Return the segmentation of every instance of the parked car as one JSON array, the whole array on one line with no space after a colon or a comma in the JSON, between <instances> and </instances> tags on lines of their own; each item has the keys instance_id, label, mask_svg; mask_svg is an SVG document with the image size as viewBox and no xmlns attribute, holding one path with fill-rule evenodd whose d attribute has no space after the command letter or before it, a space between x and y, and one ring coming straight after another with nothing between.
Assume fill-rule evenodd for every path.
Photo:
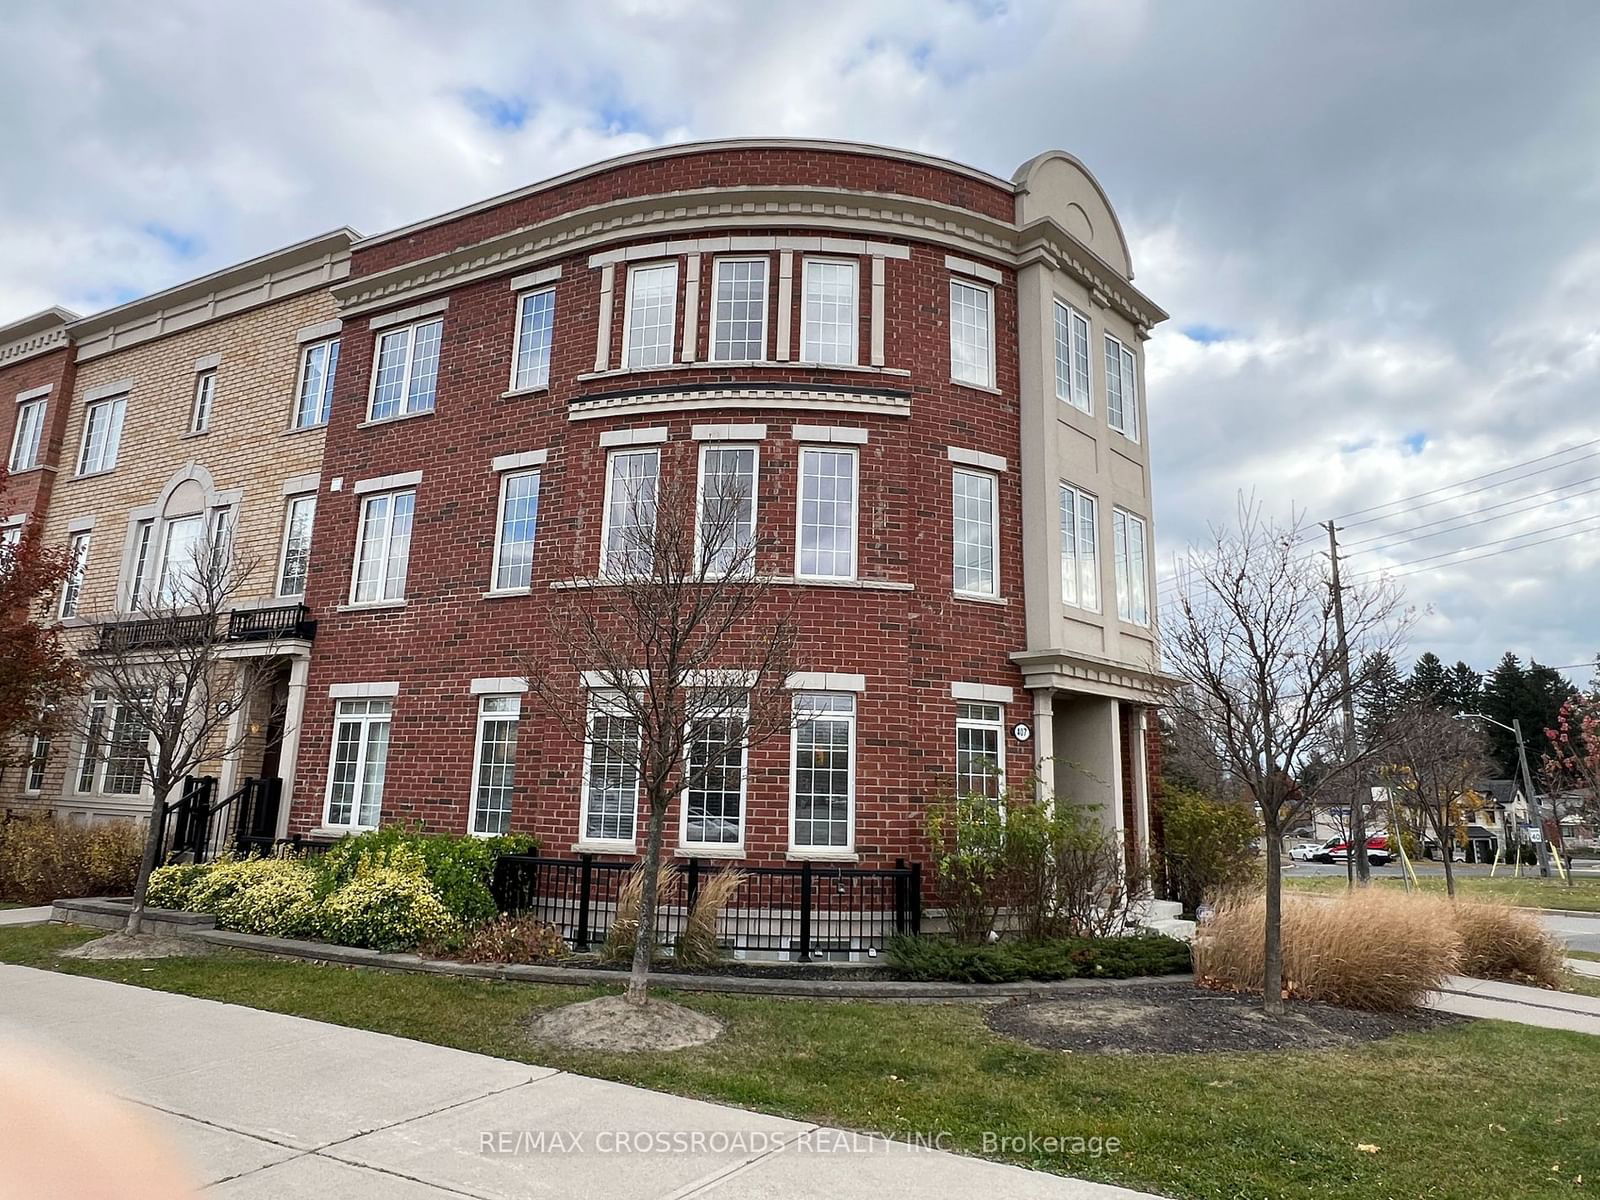
<instances>
[{"instance_id":1,"label":"parked car","mask_svg":"<svg viewBox=\"0 0 1600 1200\"><path fill-rule=\"evenodd\" d=\"M1350 858L1352 844L1350 839L1338 836L1329 839L1314 851L1310 860L1324 863L1345 862ZM1375 835L1367 839L1367 855L1369 863L1380 866L1387 864L1393 858L1386 835Z\"/></svg>"},{"instance_id":2,"label":"parked car","mask_svg":"<svg viewBox=\"0 0 1600 1200\"><path fill-rule=\"evenodd\" d=\"M1305 842L1293 845L1289 852L1290 858L1295 861L1314 861L1316 856L1322 850L1322 843Z\"/></svg>"}]
</instances>

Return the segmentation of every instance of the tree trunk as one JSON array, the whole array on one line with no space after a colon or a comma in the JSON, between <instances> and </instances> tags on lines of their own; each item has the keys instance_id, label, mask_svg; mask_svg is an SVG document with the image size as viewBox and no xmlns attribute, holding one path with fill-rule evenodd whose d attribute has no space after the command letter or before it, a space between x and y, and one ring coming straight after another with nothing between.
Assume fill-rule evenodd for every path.
<instances>
[{"instance_id":1,"label":"tree trunk","mask_svg":"<svg viewBox=\"0 0 1600 1200\"><path fill-rule=\"evenodd\" d=\"M1278 854L1270 852L1266 855L1266 886L1265 907L1266 917L1264 951L1263 1007L1269 1016L1281 1016L1284 1011L1282 991L1281 902L1282 897L1281 878L1281 860Z\"/></svg>"},{"instance_id":2,"label":"tree trunk","mask_svg":"<svg viewBox=\"0 0 1600 1200\"><path fill-rule=\"evenodd\" d=\"M1447 893L1448 897L1453 900L1456 895L1456 889L1451 856L1447 854L1444 858L1443 867ZM1443 836L1441 833L1441 841Z\"/></svg>"},{"instance_id":3,"label":"tree trunk","mask_svg":"<svg viewBox=\"0 0 1600 1200\"><path fill-rule=\"evenodd\" d=\"M667 798L650 795L650 817L644 859L644 876L635 948L625 997L629 1003L642 1005L647 1002L649 978L655 946L655 929L658 904L658 885L663 827Z\"/></svg>"},{"instance_id":4,"label":"tree trunk","mask_svg":"<svg viewBox=\"0 0 1600 1200\"><path fill-rule=\"evenodd\" d=\"M157 859L163 834L166 803L166 789L153 788L154 795L148 821L145 842L125 930L128 935L139 935L142 931L143 918L150 875L157 865Z\"/></svg>"}]
</instances>

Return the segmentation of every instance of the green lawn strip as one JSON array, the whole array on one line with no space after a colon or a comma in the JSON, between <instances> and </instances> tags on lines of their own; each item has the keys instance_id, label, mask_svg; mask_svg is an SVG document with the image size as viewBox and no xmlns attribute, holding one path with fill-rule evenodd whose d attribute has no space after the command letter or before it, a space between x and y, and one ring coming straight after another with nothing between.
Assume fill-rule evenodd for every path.
<instances>
[{"instance_id":1,"label":"green lawn strip","mask_svg":"<svg viewBox=\"0 0 1600 1200\"><path fill-rule=\"evenodd\" d=\"M300 1015L839 1126L902 1135L947 1130L953 1148L981 1154L984 1134L1120 1138L1120 1152L1098 1158L1066 1152L992 1153L1004 1161L1184 1197L1226 1200L1392 1196L1452 1200L1545 1197L1600 1174L1600 1039L1489 1022L1404 1037L1362 1048L1318 1053L1196 1056L1086 1056L1034 1050L989 1034L975 1005L905 1005L698 995L673 997L727 1021L730 1033L712 1046L674 1054L619 1055L560 1053L526 1043L520 1029L537 1010L595 995L594 990L340 968L232 954L190 959L108 962L57 959L54 952L94 935L89 931L48 926L0 930L0 959Z\"/></svg>"},{"instance_id":2,"label":"green lawn strip","mask_svg":"<svg viewBox=\"0 0 1600 1200\"><path fill-rule=\"evenodd\" d=\"M6 902L0 901L0 910L8 910L22 908L27 906L23 904L15 902Z\"/></svg>"},{"instance_id":3,"label":"green lawn strip","mask_svg":"<svg viewBox=\"0 0 1600 1200\"><path fill-rule=\"evenodd\" d=\"M1600 952L1594 952L1581 950L1577 950L1569 948L1566 952L1566 957L1576 959L1591 961L1600 961Z\"/></svg>"},{"instance_id":4,"label":"green lawn strip","mask_svg":"<svg viewBox=\"0 0 1600 1200\"><path fill-rule=\"evenodd\" d=\"M1563 990L1571 993L1593 997L1600 997L1600 978L1580 974L1572 971L1567 971L1563 983Z\"/></svg>"},{"instance_id":5,"label":"green lawn strip","mask_svg":"<svg viewBox=\"0 0 1600 1200\"><path fill-rule=\"evenodd\" d=\"M1569 886L1557 879L1470 876L1456 879L1458 896L1532 908L1600 912L1600 879L1582 879ZM1347 890L1347 881L1341 876L1288 876L1284 883L1289 890L1319 894L1335 894ZM1420 882L1422 891L1445 895L1445 882L1440 876L1423 876ZM1374 886L1401 888L1405 882L1397 876L1374 879Z\"/></svg>"}]
</instances>

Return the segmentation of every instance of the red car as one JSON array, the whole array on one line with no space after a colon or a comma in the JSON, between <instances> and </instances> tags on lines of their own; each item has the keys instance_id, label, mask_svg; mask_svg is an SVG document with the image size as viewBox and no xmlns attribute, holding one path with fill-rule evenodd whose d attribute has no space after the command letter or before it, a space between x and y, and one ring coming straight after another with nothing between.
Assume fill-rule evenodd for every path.
<instances>
[{"instance_id":1,"label":"red car","mask_svg":"<svg viewBox=\"0 0 1600 1200\"><path fill-rule=\"evenodd\" d=\"M1343 862L1350 857L1352 846L1351 839L1342 837L1334 837L1325 842L1319 850L1311 856L1314 861L1326 863ZM1375 865L1386 865L1392 857L1387 835L1373 835L1366 840L1368 862Z\"/></svg>"}]
</instances>

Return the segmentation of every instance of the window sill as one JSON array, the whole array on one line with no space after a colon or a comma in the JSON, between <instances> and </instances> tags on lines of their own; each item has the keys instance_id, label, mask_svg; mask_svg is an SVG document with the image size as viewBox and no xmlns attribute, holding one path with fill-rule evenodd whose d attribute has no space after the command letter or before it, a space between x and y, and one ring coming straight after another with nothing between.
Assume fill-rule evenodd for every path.
<instances>
[{"instance_id":1,"label":"window sill","mask_svg":"<svg viewBox=\"0 0 1600 1200\"><path fill-rule=\"evenodd\" d=\"M211 430L209 428L200 430L191 430L186 432L180 436L180 440L188 440L208 436Z\"/></svg>"},{"instance_id":2,"label":"window sill","mask_svg":"<svg viewBox=\"0 0 1600 1200\"><path fill-rule=\"evenodd\" d=\"M1130 434L1123 430L1108 424L1108 428L1114 433L1128 441L1135 446L1140 445L1140 440L1137 435Z\"/></svg>"},{"instance_id":3,"label":"window sill","mask_svg":"<svg viewBox=\"0 0 1600 1200\"><path fill-rule=\"evenodd\" d=\"M408 601L404 599L394 600L343 604L336 606L335 612L362 612L401 609L407 607Z\"/></svg>"},{"instance_id":4,"label":"window sill","mask_svg":"<svg viewBox=\"0 0 1600 1200\"><path fill-rule=\"evenodd\" d=\"M952 385L997 396L1003 395L1001 390L991 385L979 384L952 378L950 381Z\"/></svg>"},{"instance_id":5,"label":"window sill","mask_svg":"<svg viewBox=\"0 0 1600 1200\"><path fill-rule=\"evenodd\" d=\"M108 475L114 472L116 468L113 466L92 471L84 472L80 472L71 477L75 480L90 479Z\"/></svg>"},{"instance_id":6,"label":"window sill","mask_svg":"<svg viewBox=\"0 0 1600 1200\"><path fill-rule=\"evenodd\" d=\"M377 418L370 418L358 424L356 429L363 429L394 424L399 422L435 416L435 409L430 409L413 412L400 413L392 416Z\"/></svg>"},{"instance_id":7,"label":"window sill","mask_svg":"<svg viewBox=\"0 0 1600 1200\"><path fill-rule=\"evenodd\" d=\"M7 479L15 480L21 477L38 472L54 472L59 469L51 464L37 463L30 466L13 469L7 472Z\"/></svg>"},{"instance_id":8,"label":"window sill","mask_svg":"<svg viewBox=\"0 0 1600 1200\"><path fill-rule=\"evenodd\" d=\"M309 838L319 838L336 839L375 830L377 826L354 825L346 826L333 826L323 825L306 831L303 836Z\"/></svg>"},{"instance_id":9,"label":"window sill","mask_svg":"<svg viewBox=\"0 0 1600 1200\"><path fill-rule=\"evenodd\" d=\"M681 844L672 851L675 857L686 859L698 858L724 860L737 860L747 857L747 850L742 846L735 847L722 844L701 847L690 844Z\"/></svg>"},{"instance_id":10,"label":"window sill","mask_svg":"<svg viewBox=\"0 0 1600 1200\"><path fill-rule=\"evenodd\" d=\"M290 436L320 431L325 433L328 427L327 421L300 426L291 426L283 431L282 436Z\"/></svg>"},{"instance_id":11,"label":"window sill","mask_svg":"<svg viewBox=\"0 0 1600 1200\"><path fill-rule=\"evenodd\" d=\"M550 390L548 383L539 385L519 388L513 387L502 393L500 399L510 399L548 394Z\"/></svg>"},{"instance_id":12,"label":"window sill","mask_svg":"<svg viewBox=\"0 0 1600 1200\"><path fill-rule=\"evenodd\" d=\"M838 849L819 849L791 848L785 855L787 861L835 863L855 863L860 861L860 855L852 850Z\"/></svg>"},{"instance_id":13,"label":"window sill","mask_svg":"<svg viewBox=\"0 0 1600 1200\"><path fill-rule=\"evenodd\" d=\"M907 582L867 579L835 579L798 576L772 576L768 581L774 584L789 586L810 586L849 589L911 592L915 590L915 585Z\"/></svg>"},{"instance_id":14,"label":"window sill","mask_svg":"<svg viewBox=\"0 0 1600 1200\"><path fill-rule=\"evenodd\" d=\"M600 854L633 854L637 850L634 841L578 841L570 846L571 852L577 853Z\"/></svg>"},{"instance_id":15,"label":"window sill","mask_svg":"<svg viewBox=\"0 0 1600 1200\"><path fill-rule=\"evenodd\" d=\"M1005 607L1009 605L1008 599L1004 597L957 591L953 591L953 597L958 600L976 602L996 606Z\"/></svg>"},{"instance_id":16,"label":"window sill","mask_svg":"<svg viewBox=\"0 0 1600 1200\"><path fill-rule=\"evenodd\" d=\"M1084 408L1069 400L1065 400L1058 396L1057 399L1062 406L1081 416L1092 419L1094 416L1094 411L1092 407Z\"/></svg>"},{"instance_id":17,"label":"window sill","mask_svg":"<svg viewBox=\"0 0 1600 1200\"><path fill-rule=\"evenodd\" d=\"M522 588L492 589L482 594L482 599L487 600L532 595L532 587L520 587Z\"/></svg>"}]
</instances>

